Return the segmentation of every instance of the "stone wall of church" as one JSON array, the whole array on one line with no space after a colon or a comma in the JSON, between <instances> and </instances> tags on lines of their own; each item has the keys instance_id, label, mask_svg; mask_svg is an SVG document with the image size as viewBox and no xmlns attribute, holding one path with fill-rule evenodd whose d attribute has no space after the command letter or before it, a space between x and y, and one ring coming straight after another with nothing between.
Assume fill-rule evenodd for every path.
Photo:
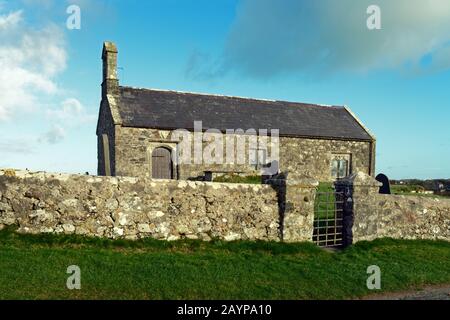
<instances>
[{"instance_id":1,"label":"stone wall of church","mask_svg":"<svg viewBox=\"0 0 450 320\"><path fill-rule=\"evenodd\" d=\"M97 155L98 165L97 174L101 176L107 175L107 171L106 167L108 164L106 163L105 150L109 153L109 162L110 172L112 176L116 176L115 167L115 128L110 110L107 100L103 99L101 103L97 132L97 149L98 147ZM103 135L106 135L109 148L105 149L104 143L105 139L104 139Z\"/></svg>"},{"instance_id":2,"label":"stone wall of church","mask_svg":"<svg viewBox=\"0 0 450 320\"><path fill-rule=\"evenodd\" d=\"M348 156L350 163L349 173L358 172L370 173L371 159L371 146L370 142L334 140L295 138L288 138L282 137L280 140L280 167L282 172L294 172L303 174L322 182L330 182L334 180L331 175L331 164L333 157L338 156Z\"/></svg>"},{"instance_id":3,"label":"stone wall of church","mask_svg":"<svg viewBox=\"0 0 450 320\"><path fill-rule=\"evenodd\" d=\"M369 174L371 163L371 143L363 141L352 141L279 137L279 157L280 171L294 173L298 175L308 176L320 181L332 181L331 170L331 163L334 156L344 155L350 158L350 172L360 171ZM168 131L153 129L130 128L117 126L115 130L115 171L117 176L128 176L151 177L152 167L152 151L158 147L165 147L176 153L178 144L177 139L172 139L172 133ZM254 165L249 165L249 141L247 136L245 155L245 164L228 164L224 161L219 164L181 164L174 167L173 177L180 179L195 179L204 176L204 171L223 172L238 172L245 175L259 174ZM271 157L272 151L269 143L267 149L267 159ZM224 137L223 155L226 161L226 141ZM204 149L210 142L203 142ZM192 156L194 151L192 146Z\"/></svg>"}]
</instances>

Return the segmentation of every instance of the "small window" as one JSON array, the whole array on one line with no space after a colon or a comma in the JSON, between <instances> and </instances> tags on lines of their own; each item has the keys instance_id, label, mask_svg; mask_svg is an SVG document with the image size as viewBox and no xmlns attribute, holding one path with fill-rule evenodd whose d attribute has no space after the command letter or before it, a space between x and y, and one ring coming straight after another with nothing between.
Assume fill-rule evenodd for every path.
<instances>
[{"instance_id":1,"label":"small window","mask_svg":"<svg viewBox=\"0 0 450 320\"><path fill-rule=\"evenodd\" d=\"M335 159L333 160L332 161L331 175L333 178L337 178L338 175L339 161Z\"/></svg>"},{"instance_id":2,"label":"small window","mask_svg":"<svg viewBox=\"0 0 450 320\"><path fill-rule=\"evenodd\" d=\"M331 176L335 179L340 179L345 177L349 175L350 173L350 155L335 155L332 160L331 165Z\"/></svg>"}]
</instances>

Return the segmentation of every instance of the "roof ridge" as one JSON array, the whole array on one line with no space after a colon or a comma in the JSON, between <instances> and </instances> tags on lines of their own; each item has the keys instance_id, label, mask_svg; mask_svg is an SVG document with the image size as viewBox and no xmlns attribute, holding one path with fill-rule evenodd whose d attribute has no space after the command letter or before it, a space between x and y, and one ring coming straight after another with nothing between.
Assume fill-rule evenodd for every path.
<instances>
[{"instance_id":1,"label":"roof ridge","mask_svg":"<svg viewBox=\"0 0 450 320\"><path fill-rule=\"evenodd\" d=\"M200 95L205 96L219 97L239 99L258 101L286 103L297 104L305 106L315 107L319 106L320 107L332 108L341 109L345 109L345 106L312 103L293 101L279 100L259 98L255 98L239 96L226 95L222 94L215 94L199 92L193 92L177 90L166 89L152 88L148 88L128 86L120 86L120 88L148 91L169 92L184 94Z\"/></svg>"}]
</instances>

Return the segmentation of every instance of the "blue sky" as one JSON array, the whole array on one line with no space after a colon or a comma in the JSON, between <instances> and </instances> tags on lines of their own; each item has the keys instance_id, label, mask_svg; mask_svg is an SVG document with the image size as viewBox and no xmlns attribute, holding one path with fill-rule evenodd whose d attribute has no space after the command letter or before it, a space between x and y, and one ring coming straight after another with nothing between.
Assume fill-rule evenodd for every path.
<instances>
[{"instance_id":1,"label":"blue sky","mask_svg":"<svg viewBox=\"0 0 450 320\"><path fill-rule=\"evenodd\" d=\"M377 172L382 172L393 178L450 178L450 18L450 4L447 0L342 1L208 0L91 1L17 0L0 2L0 167L26 168L36 170L95 173L97 151L95 129L100 98L102 42L106 40L116 41L119 51L120 80L123 85L210 93L349 106L377 137ZM378 4L381 10L382 30L369 30L366 26L368 4ZM81 30L66 29L67 8L72 3L81 8Z\"/></svg>"}]
</instances>

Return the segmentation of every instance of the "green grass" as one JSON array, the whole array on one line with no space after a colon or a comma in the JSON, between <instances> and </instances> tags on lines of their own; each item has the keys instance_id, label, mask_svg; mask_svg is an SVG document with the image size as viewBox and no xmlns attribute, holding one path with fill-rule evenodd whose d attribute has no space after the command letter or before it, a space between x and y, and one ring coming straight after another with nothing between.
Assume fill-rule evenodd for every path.
<instances>
[{"instance_id":1,"label":"green grass","mask_svg":"<svg viewBox=\"0 0 450 320\"><path fill-rule=\"evenodd\" d=\"M422 186L418 185L391 185L391 193L395 195L419 196L423 197L440 198L448 198L450 197L444 195L428 194L417 193L418 191L422 191L426 190Z\"/></svg>"},{"instance_id":2,"label":"green grass","mask_svg":"<svg viewBox=\"0 0 450 320\"><path fill-rule=\"evenodd\" d=\"M32 235L19 235L9 230L2 230L0 234L0 299L324 299L360 297L371 293L366 287L367 267L374 264L382 269L382 290L387 291L401 290L432 284L450 283L450 243L439 241L396 241L387 239L360 243L341 252L327 252L309 243L291 244L264 242L232 242L214 241L209 243L197 241L164 242L148 239L134 242L122 240L116 241L75 236ZM78 265L81 269L81 290L69 291L65 285L67 277L66 270L69 265Z\"/></svg>"},{"instance_id":3,"label":"green grass","mask_svg":"<svg viewBox=\"0 0 450 320\"><path fill-rule=\"evenodd\" d=\"M424 187L423 187L419 185L391 185L391 193L396 194L412 193L414 191L423 191L425 190Z\"/></svg>"},{"instance_id":4,"label":"green grass","mask_svg":"<svg viewBox=\"0 0 450 320\"><path fill-rule=\"evenodd\" d=\"M257 175L243 176L242 176L235 174L229 174L225 175L219 176L213 179L214 182L233 183L237 183L256 184L261 184L262 182L262 177Z\"/></svg>"},{"instance_id":5,"label":"green grass","mask_svg":"<svg viewBox=\"0 0 450 320\"><path fill-rule=\"evenodd\" d=\"M331 182L320 182L317 189L317 192L333 192L334 190L333 183Z\"/></svg>"},{"instance_id":6,"label":"green grass","mask_svg":"<svg viewBox=\"0 0 450 320\"><path fill-rule=\"evenodd\" d=\"M333 194L334 190L333 187L333 183L325 182L320 182L318 187L316 196L315 201L315 218L325 219L326 218L334 218L335 203L334 202L335 198Z\"/></svg>"}]
</instances>

